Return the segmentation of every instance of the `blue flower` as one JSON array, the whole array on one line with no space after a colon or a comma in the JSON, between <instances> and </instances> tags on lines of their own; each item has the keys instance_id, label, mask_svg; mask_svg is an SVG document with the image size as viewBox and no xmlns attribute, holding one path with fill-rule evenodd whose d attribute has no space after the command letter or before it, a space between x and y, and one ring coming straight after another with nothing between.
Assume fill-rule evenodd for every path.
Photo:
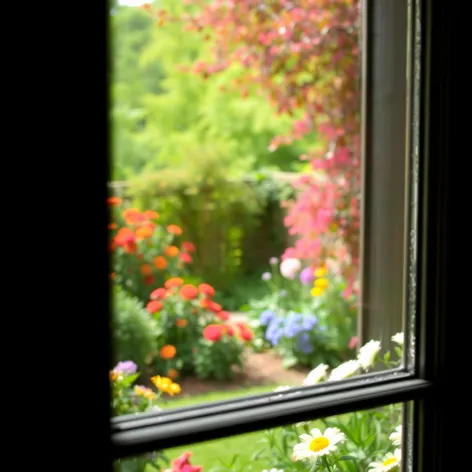
<instances>
[{"instance_id":1,"label":"blue flower","mask_svg":"<svg viewBox=\"0 0 472 472\"><path fill-rule=\"evenodd\" d=\"M305 332L300 335L297 340L297 349L301 352L306 354L310 354L313 352L313 348L309 334Z\"/></svg>"},{"instance_id":2,"label":"blue flower","mask_svg":"<svg viewBox=\"0 0 472 472\"><path fill-rule=\"evenodd\" d=\"M273 319L276 315L276 314L274 311L270 310L264 310L260 315L259 320L261 324L261 325L265 326L269 324Z\"/></svg>"},{"instance_id":3,"label":"blue flower","mask_svg":"<svg viewBox=\"0 0 472 472\"><path fill-rule=\"evenodd\" d=\"M303 319L303 315L295 312L290 312L286 318L285 321L284 331L284 335L289 338L293 338L299 334L303 329L302 325Z\"/></svg>"},{"instance_id":4,"label":"blue flower","mask_svg":"<svg viewBox=\"0 0 472 472\"><path fill-rule=\"evenodd\" d=\"M308 314L303 316L303 320L302 325L304 330L308 331L313 329L316 325L318 322L318 318L314 315Z\"/></svg>"},{"instance_id":5,"label":"blue flower","mask_svg":"<svg viewBox=\"0 0 472 472\"><path fill-rule=\"evenodd\" d=\"M266 339L274 346L278 344L283 335L283 320L279 317L274 317L267 328L265 335Z\"/></svg>"}]
</instances>

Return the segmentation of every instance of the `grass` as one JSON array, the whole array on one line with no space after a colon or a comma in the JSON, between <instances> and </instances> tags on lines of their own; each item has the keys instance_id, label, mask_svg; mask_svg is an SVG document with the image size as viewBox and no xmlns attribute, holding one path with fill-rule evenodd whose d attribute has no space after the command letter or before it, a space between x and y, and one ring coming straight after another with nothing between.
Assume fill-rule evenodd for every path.
<instances>
[{"instance_id":1,"label":"grass","mask_svg":"<svg viewBox=\"0 0 472 472\"><path fill-rule=\"evenodd\" d=\"M191 463L195 465L202 465L205 472L209 472L211 468L221 465L221 461L224 463L229 464L235 455L238 454L238 461L235 465L235 470L243 471L248 470L251 463L251 456L263 446L259 442L263 435L263 431L259 432L236 436L207 442L184 447L180 447L166 450L166 454L169 458L173 459L179 456L186 451L192 451ZM266 386L268 385L241 390L224 392L218 392L186 398L172 400L171 404L165 406L174 408L234 398L261 393L272 392L276 386Z\"/></svg>"}]
</instances>

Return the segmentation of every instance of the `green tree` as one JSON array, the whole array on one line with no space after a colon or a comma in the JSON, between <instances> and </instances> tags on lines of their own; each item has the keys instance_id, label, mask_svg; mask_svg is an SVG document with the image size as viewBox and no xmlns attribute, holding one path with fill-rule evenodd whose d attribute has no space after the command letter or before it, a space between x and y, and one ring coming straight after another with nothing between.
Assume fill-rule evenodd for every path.
<instances>
[{"instance_id":1,"label":"green tree","mask_svg":"<svg viewBox=\"0 0 472 472\"><path fill-rule=\"evenodd\" d=\"M233 90L240 72L237 66L231 67L219 75L206 78L198 74L189 74L188 68L196 63L204 63L212 58L212 43L186 28L184 21L168 21L158 12L153 14L134 8L119 8L113 20L115 55L113 123L116 179L128 178L142 171L154 171L169 167L185 166L188 160L210 148L221 157L221 163L232 176L263 168L293 170L299 166L300 143L283 147L274 152L269 151L269 145L274 134L283 134L289 130L291 123L287 117L276 115L268 102L263 97L248 91ZM179 18L184 10L193 7L169 0L161 0L157 5Z\"/></svg>"}]
</instances>

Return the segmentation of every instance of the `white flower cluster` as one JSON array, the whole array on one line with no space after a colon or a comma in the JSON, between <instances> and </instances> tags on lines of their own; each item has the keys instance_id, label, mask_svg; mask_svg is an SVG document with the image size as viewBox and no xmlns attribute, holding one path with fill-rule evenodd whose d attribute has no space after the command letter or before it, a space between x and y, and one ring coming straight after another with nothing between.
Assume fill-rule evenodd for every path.
<instances>
[{"instance_id":1,"label":"white flower cluster","mask_svg":"<svg viewBox=\"0 0 472 472\"><path fill-rule=\"evenodd\" d=\"M346 379L355 376L363 371L367 371L374 366L381 348L381 341L371 340L360 348L356 359L347 361L332 370L328 376L329 367L325 364L320 364L307 375L303 382L304 386L314 385L323 381L336 381ZM390 339L400 346L403 346L404 338L402 333L397 333Z\"/></svg>"},{"instance_id":2,"label":"white flower cluster","mask_svg":"<svg viewBox=\"0 0 472 472\"><path fill-rule=\"evenodd\" d=\"M371 340L360 348L356 359L344 362L329 373L329 366L325 364L320 364L307 375L303 382L304 386L314 385L324 381L334 381L349 378L373 367L381 349L381 341ZM337 428L328 428L323 432L317 428L311 429L309 433L300 435L301 442L295 445L293 451L293 460L303 460L316 461L319 457L324 456L336 451L339 444L346 440L346 436ZM402 426L400 425L388 437L396 448L393 453L386 454L381 460L370 463L369 468L370 472L387 472L400 465L401 461ZM403 333L397 333L390 339L402 348L404 341ZM275 469L263 472L282 472ZM289 387L280 387L278 391L285 390Z\"/></svg>"},{"instance_id":3,"label":"white flower cluster","mask_svg":"<svg viewBox=\"0 0 472 472\"><path fill-rule=\"evenodd\" d=\"M400 447L398 447L391 453L386 454L380 461L372 462L369 466L369 470L372 472L387 472L401 464L401 458L402 456ZM402 438L402 425L399 425L393 433L389 437L394 446L401 446Z\"/></svg>"}]
</instances>

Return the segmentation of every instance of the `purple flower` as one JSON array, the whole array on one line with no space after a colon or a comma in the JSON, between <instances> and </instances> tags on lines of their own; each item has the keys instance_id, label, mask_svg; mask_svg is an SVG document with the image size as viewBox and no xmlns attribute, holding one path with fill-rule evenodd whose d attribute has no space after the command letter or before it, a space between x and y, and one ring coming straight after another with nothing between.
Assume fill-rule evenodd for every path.
<instances>
[{"instance_id":1,"label":"purple flower","mask_svg":"<svg viewBox=\"0 0 472 472\"><path fill-rule=\"evenodd\" d=\"M118 373L127 374L131 374L136 373L137 369L137 365L132 361L122 361L124 362L120 362L114 367L113 371Z\"/></svg>"},{"instance_id":2,"label":"purple flower","mask_svg":"<svg viewBox=\"0 0 472 472\"><path fill-rule=\"evenodd\" d=\"M272 278L272 274L268 272L264 272L266 273L263 273L261 278L263 279L261 280L267 281L271 279Z\"/></svg>"},{"instance_id":3,"label":"purple flower","mask_svg":"<svg viewBox=\"0 0 472 472\"><path fill-rule=\"evenodd\" d=\"M314 274L312 269L308 267L304 269L303 269L300 274L300 280L302 284L306 285L310 285L313 283L314 279Z\"/></svg>"}]
</instances>

